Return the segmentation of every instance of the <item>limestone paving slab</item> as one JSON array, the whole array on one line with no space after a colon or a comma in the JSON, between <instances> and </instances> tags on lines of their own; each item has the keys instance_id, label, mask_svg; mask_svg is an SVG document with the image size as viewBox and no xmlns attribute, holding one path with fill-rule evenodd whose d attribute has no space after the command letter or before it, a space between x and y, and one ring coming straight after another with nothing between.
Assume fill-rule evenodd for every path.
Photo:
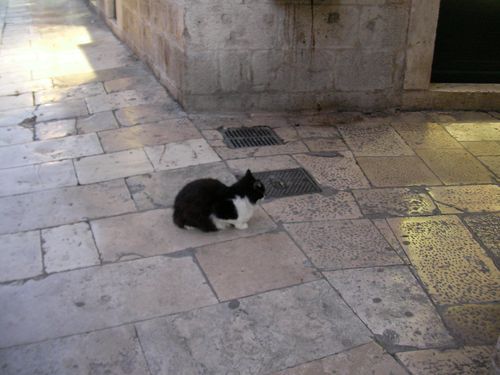
<instances>
[{"instance_id":1,"label":"limestone paving slab","mask_svg":"<svg viewBox=\"0 0 500 375\"><path fill-rule=\"evenodd\" d=\"M79 182L82 184L86 184L104 181L152 172L153 168L143 149L129 150L106 154L81 158L75 160L75 167Z\"/></svg>"},{"instance_id":2,"label":"limestone paving slab","mask_svg":"<svg viewBox=\"0 0 500 375\"><path fill-rule=\"evenodd\" d=\"M83 134L118 128L118 124L111 110L94 114L84 118L78 118L76 124L77 130L79 134Z\"/></svg>"},{"instance_id":3,"label":"limestone paving slab","mask_svg":"<svg viewBox=\"0 0 500 375\"><path fill-rule=\"evenodd\" d=\"M271 374L274 375L329 375L333 374L344 375L360 374L385 375L407 375L407 371L378 345L374 342L369 342L353 349L304 364Z\"/></svg>"},{"instance_id":4,"label":"limestone paving slab","mask_svg":"<svg viewBox=\"0 0 500 375\"><path fill-rule=\"evenodd\" d=\"M398 353L397 357L408 369L414 375L428 375L426 374L441 375L457 374L466 375L491 375L490 367L492 348L485 346L467 346L459 349L441 350L433 349Z\"/></svg>"},{"instance_id":5,"label":"limestone paving slab","mask_svg":"<svg viewBox=\"0 0 500 375\"><path fill-rule=\"evenodd\" d=\"M396 267L372 268L342 270L324 273L326 277L339 292L356 313L367 325L380 341L386 344L388 348L396 348L400 346L410 346L422 348L448 345L453 343L453 339L448 333L434 307L414 277L405 265Z\"/></svg>"},{"instance_id":6,"label":"limestone paving slab","mask_svg":"<svg viewBox=\"0 0 500 375\"><path fill-rule=\"evenodd\" d=\"M39 123L35 125L35 134L37 140L44 140L48 139L64 137L76 134L76 119L67 119L65 120L53 121L49 122Z\"/></svg>"},{"instance_id":7,"label":"limestone paving slab","mask_svg":"<svg viewBox=\"0 0 500 375\"><path fill-rule=\"evenodd\" d=\"M85 100L89 109L90 113L95 113L112 110L151 103L160 103L173 101L167 95L164 90L153 90L147 91L128 90L112 93L86 97Z\"/></svg>"},{"instance_id":8,"label":"limestone paving slab","mask_svg":"<svg viewBox=\"0 0 500 375\"><path fill-rule=\"evenodd\" d=\"M20 81L8 83L3 80L4 76L0 80L0 96L12 95L16 95L22 93L27 93L36 92L52 88L52 82L50 79L28 80L30 79L25 80L21 79ZM2 56L6 57L6 54L2 52Z\"/></svg>"},{"instance_id":9,"label":"limestone paving slab","mask_svg":"<svg viewBox=\"0 0 500 375\"><path fill-rule=\"evenodd\" d=\"M177 258L155 257L147 259L143 259L53 274L41 280L33 280L20 285L4 285L0 287L0 301L3 309L0 319L0 327L3 334L0 339L0 348L28 343L115 326L130 322L152 318L217 303L201 272L191 257Z\"/></svg>"},{"instance_id":10,"label":"limestone paving slab","mask_svg":"<svg viewBox=\"0 0 500 375\"><path fill-rule=\"evenodd\" d=\"M415 150L420 149L460 149L462 148L461 144L454 139L441 125L430 122L425 122L423 123L393 123L392 126L406 142L411 147Z\"/></svg>"},{"instance_id":11,"label":"limestone paving slab","mask_svg":"<svg viewBox=\"0 0 500 375\"><path fill-rule=\"evenodd\" d=\"M483 215L476 215L463 217L463 220L472 231L493 255L495 260L500 264L500 214L485 214Z\"/></svg>"},{"instance_id":12,"label":"limestone paving slab","mask_svg":"<svg viewBox=\"0 0 500 375\"><path fill-rule=\"evenodd\" d=\"M306 169L307 169L319 184L341 190L347 189L364 188L369 187L369 183L361 170L358 166L351 152L347 151L342 151L337 154L329 155L331 154L321 155L312 154L310 155L306 154L294 155L294 158Z\"/></svg>"},{"instance_id":13,"label":"limestone paving slab","mask_svg":"<svg viewBox=\"0 0 500 375\"><path fill-rule=\"evenodd\" d=\"M33 133L31 129L15 126L17 127L0 127L0 146L5 146L17 144L26 143L33 141Z\"/></svg>"},{"instance_id":14,"label":"limestone paving slab","mask_svg":"<svg viewBox=\"0 0 500 375\"><path fill-rule=\"evenodd\" d=\"M336 127L331 125L322 125L318 126L306 125L300 125L295 127L296 130L299 137L304 138L325 138L338 137L339 133Z\"/></svg>"},{"instance_id":15,"label":"limestone paving slab","mask_svg":"<svg viewBox=\"0 0 500 375\"><path fill-rule=\"evenodd\" d=\"M289 155L275 155L277 156L257 157L241 159L227 160L226 162L229 168L239 174L244 174L248 168L253 172L273 171L274 170L287 169L298 168L299 166L297 162Z\"/></svg>"},{"instance_id":16,"label":"limestone paving slab","mask_svg":"<svg viewBox=\"0 0 500 375\"><path fill-rule=\"evenodd\" d=\"M407 156L414 155L413 151L395 131L387 124L376 121L367 121L367 122L343 124L337 126L345 141L350 147L353 152L356 156Z\"/></svg>"},{"instance_id":17,"label":"limestone paving slab","mask_svg":"<svg viewBox=\"0 0 500 375\"><path fill-rule=\"evenodd\" d=\"M209 373L220 374L236 372L248 374L259 374L268 373L327 356L369 341L369 332L325 281L320 280L285 289L265 293L189 312L136 324L141 342L152 373L184 374Z\"/></svg>"},{"instance_id":18,"label":"limestone paving slab","mask_svg":"<svg viewBox=\"0 0 500 375\"><path fill-rule=\"evenodd\" d=\"M67 137L59 139L46 140L17 145L8 146L0 148L0 168L8 168L17 167L60 160L85 156L99 154L103 152L97 136L94 134L80 135Z\"/></svg>"},{"instance_id":19,"label":"limestone paving slab","mask_svg":"<svg viewBox=\"0 0 500 375\"><path fill-rule=\"evenodd\" d=\"M460 144L465 147L469 152L476 156L481 156L500 155L500 141L474 141L470 142L466 141Z\"/></svg>"},{"instance_id":20,"label":"limestone paving slab","mask_svg":"<svg viewBox=\"0 0 500 375\"><path fill-rule=\"evenodd\" d=\"M462 342L468 345L495 344L500 336L500 304L496 303L492 304L469 304L453 306L448 307L442 314L444 320L452 333Z\"/></svg>"},{"instance_id":21,"label":"limestone paving slab","mask_svg":"<svg viewBox=\"0 0 500 375\"><path fill-rule=\"evenodd\" d=\"M88 223L83 222L44 230L41 231L42 245L44 256L44 263L46 272L51 273L100 264L98 252Z\"/></svg>"},{"instance_id":22,"label":"limestone paving slab","mask_svg":"<svg viewBox=\"0 0 500 375\"><path fill-rule=\"evenodd\" d=\"M92 96L100 95L105 94L104 88L101 82L93 82L91 83L83 84L83 85L60 88L51 89L35 92L35 98L36 104L42 104L65 101L75 99L80 99Z\"/></svg>"},{"instance_id":23,"label":"limestone paving slab","mask_svg":"<svg viewBox=\"0 0 500 375\"><path fill-rule=\"evenodd\" d=\"M143 175L130 177L126 179L127 184L131 192L133 198L139 210L145 210L173 206L174 200L177 194L185 184L200 178L214 178L228 185L235 183L235 178L223 163L220 162L165 171L156 172Z\"/></svg>"},{"instance_id":24,"label":"limestone paving slab","mask_svg":"<svg viewBox=\"0 0 500 375\"><path fill-rule=\"evenodd\" d=\"M33 106L33 97L31 93L22 94L10 96L0 96L0 112L24 107L29 107Z\"/></svg>"},{"instance_id":25,"label":"limestone paving slab","mask_svg":"<svg viewBox=\"0 0 500 375\"><path fill-rule=\"evenodd\" d=\"M210 233L205 233L195 230L179 229L172 221L173 209L159 209L140 213L96 220L91 222L92 229L99 250L102 256L103 261L112 262L129 257L144 257L163 254L167 254L186 249L258 234L274 230L276 226L262 209L257 209L249 223L249 228L245 230L231 229Z\"/></svg>"},{"instance_id":26,"label":"limestone paving slab","mask_svg":"<svg viewBox=\"0 0 500 375\"><path fill-rule=\"evenodd\" d=\"M136 65L131 65L99 70L95 70L91 72L77 73L75 74L59 75L52 78L55 87L65 87L81 85L92 82L104 81L133 76L143 76L148 74L150 72L141 64L134 64Z\"/></svg>"},{"instance_id":27,"label":"limestone paving slab","mask_svg":"<svg viewBox=\"0 0 500 375\"><path fill-rule=\"evenodd\" d=\"M104 131L99 133L99 137L103 147L106 152L112 152L141 147L146 146L152 146L201 138L201 135L188 118L166 120L152 124L138 125L130 127L113 130Z\"/></svg>"},{"instance_id":28,"label":"limestone paving slab","mask_svg":"<svg viewBox=\"0 0 500 375\"><path fill-rule=\"evenodd\" d=\"M436 175L447 185L485 183L490 183L494 181L494 175L485 168L481 163L465 150L451 149L427 149L423 150L417 150L418 154L432 171Z\"/></svg>"},{"instance_id":29,"label":"limestone paving slab","mask_svg":"<svg viewBox=\"0 0 500 375\"><path fill-rule=\"evenodd\" d=\"M440 181L434 174L418 157L408 156L401 156L399 157L357 157L358 163L372 184L377 187L391 187L410 186L433 185L441 185Z\"/></svg>"},{"instance_id":30,"label":"limestone paving slab","mask_svg":"<svg viewBox=\"0 0 500 375\"><path fill-rule=\"evenodd\" d=\"M285 224L284 227L315 265L321 269L333 270L345 268L402 264L403 262L373 224L367 219L359 220L343 220L316 222Z\"/></svg>"},{"instance_id":31,"label":"limestone paving slab","mask_svg":"<svg viewBox=\"0 0 500 375\"><path fill-rule=\"evenodd\" d=\"M85 334L50 340L40 343L21 346L8 349L0 350L0 366L4 375L30 375L34 374L47 375L66 375L70 373L80 375L95 373L108 374L118 374L141 375L148 374L147 365L141 350L139 341L135 333L133 326L129 325Z\"/></svg>"},{"instance_id":32,"label":"limestone paving slab","mask_svg":"<svg viewBox=\"0 0 500 375\"><path fill-rule=\"evenodd\" d=\"M252 237L234 240L218 244L209 245L196 249L195 256L220 300L230 300L270 290L310 281L320 278L320 274L314 270L300 250L284 232L264 234Z\"/></svg>"},{"instance_id":33,"label":"limestone paving slab","mask_svg":"<svg viewBox=\"0 0 500 375\"><path fill-rule=\"evenodd\" d=\"M436 207L429 196L424 193L420 193L404 188L393 188L389 189L372 189L354 190L353 193L364 215L402 216L411 216L430 215L435 212Z\"/></svg>"},{"instance_id":34,"label":"limestone paving slab","mask_svg":"<svg viewBox=\"0 0 500 375\"><path fill-rule=\"evenodd\" d=\"M135 207L124 181L118 180L86 186L79 186L48 190L10 197L0 197L0 234L43 228L83 221L88 219L121 214L136 211Z\"/></svg>"},{"instance_id":35,"label":"limestone paving slab","mask_svg":"<svg viewBox=\"0 0 500 375\"><path fill-rule=\"evenodd\" d=\"M4 196L16 194L20 194L61 187L65 187L77 185L77 181L72 162L69 160L64 160L48 163L38 164L15 168L5 169L0 170L0 196Z\"/></svg>"},{"instance_id":36,"label":"limestone paving slab","mask_svg":"<svg viewBox=\"0 0 500 375\"><path fill-rule=\"evenodd\" d=\"M429 193L442 213L449 214L464 212L489 212L500 211L500 187L496 185L473 185L471 186L433 187L428 189Z\"/></svg>"},{"instance_id":37,"label":"limestone paving slab","mask_svg":"<svg viewBox=\"0 0 500 375\"><path fill-rule=\"evenodd\" d=\"M220 159L217 155L204 139L195 139L177 143L171 143L161 146L145 147L145 150L156 171L159 171L186 167L194 165L205 164L220 161Z\"/></svg>"},{"instance_id":38,"label":"limestone paving slab","mask_svg":"<svg viewBox=\"0 0 500 375\"><path fill-rule=\"evenodd\" d=\"M446 130L459 141L500 141L500 121L493 122L489 121L478 121L474 122L452 123L445 125Z\"/></svg>"},{"instance_id":39,"label":"limestone paving slab","mask_svg":"<svg viewBox=\"0 0 500 375\"><path fill-rule=\"evenodd\" d=\"M500 272L484 251L457 217L450 215L414 218L396 218L387 220L403 246L420 278L433 300L439 304L451 304L489 302L498 301L499 295Z\"/></svg>"},{"instance_id":40,"label":"limestone paving slab","mask_svg":"<svg viewBox=\"0 0 500 375\"><path fill-rule=\"evenodd\" d=\"M123 126L134 126L132 125L151 123L171 119L186 117L185 113L179 111L176 105L169 103L163 103L161 104L150 104L133 106L120 109L116 111L116 117L119 123Z\"/></svg>"},{"instance_id":41,"label":"limestone paving slab","mask_svg":"<svg viewBox=\"0 0 500 375\"><path fill-rule=\"evenodd\" d=\"M303 140L306 145L311 152L325 152L344 151L348 150L347 145L339 138L320 138L316 139L305 139Z\"/></svg>"},{"instance_id":42,"label":"limestone paving slab","mask_svg":"<svg viewBox=\"0 0 500 375\"><path fill-rule=\"evenodd\" d=\"M75 99L57 103L44 104L37 107L33 113L37 118L38 121L46 121L77 117L82 116L87 116L89 113L87 109L87 105L83 99Z\"/></svg>"},{"instance_id":43,"label":"limestone paving slab","mask_svg":"<svg viewBox=\"0 0 500 375\"><path fill-rule=\"evenodd\" d=\"M500 177L500 156L483 156L478 158L482 163L498 177Z\"/></svg>"},{"instance_id":44,"label":"limestone paving slab","mask_svg":"<svg viewBox=\"0 0 500 375\"><path fill-rule=\"evenodd\" d=\"M5 282L13 280L18 280L33 277L42 274L43 270L42 254L41 250L40 235L39 231L26 232L13 234L1 235L0 240L1 245L0 252L0 282Z\"/></svg>"},{"instance_id":45,"label":"limestone paving slab","mask_svg":"<svg viewBox=\"0 0 500 375\"><path fill-rule=\"evenodd\" d=\"M6 111L2 111L0 118L0 127L6 127L4 126L11 127L17 125L30 120L33 118L34 114L35 107L30 107L26 108L19 108Z\"/></svg>"},{"instance_id":46,"label":"limestone paving slab","mask_svg":"<svg viewBox=\"0 0 500 375\"><path fill-rule=\"evenodd\" d=\"M291 141L284 144L278 145L258 147L249 147L234 149L226 146L218 147L214 147L215 150L221 158L225 160L232 159L247 158L267 156L289 154L303 153L309 151L302 141Z\"/></svg>"},{"instance_id":47,"label":"limestone paving slab","mask_svg":"<svg viewBox=\"0 0 500 375\"><path fill-rule=\"evenodd\" d=\"M134 76L132 77L128 77L111 80L104 82L104 86L107 93L110 93L135 89L156 89L160 91L165 90L156 80L153 76Z\"/></svg>"},{"instance_id":48,"label":"limestone paving slab","mask_svg":"<svg viewBox=\"0 0 500 375\"><path fill-rule=\"evenodd\" d=\"M342 219L351 219L360 218L362 215L351 193L347 192L338 192L334 194L325 196L320 194L314 194L276 199L269 202L263 201L263 207L266 211L274 220L284 222L291 222L314 221Z\"/></svg>"}]
</instances>

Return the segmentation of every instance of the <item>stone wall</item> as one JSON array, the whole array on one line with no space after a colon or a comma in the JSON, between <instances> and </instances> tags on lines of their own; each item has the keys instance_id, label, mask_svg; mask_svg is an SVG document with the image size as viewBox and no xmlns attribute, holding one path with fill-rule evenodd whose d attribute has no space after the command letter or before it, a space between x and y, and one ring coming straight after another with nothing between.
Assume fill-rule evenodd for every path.
<instances>
[{"instance_id":1,"label":"stone wall","mask_svg":"<svg viewBox=\"0 0 500 375\"><path fill-rule=\"evenodd\" d=\"M117 32L153 69L174 96L189 110L239 110L354 109L370 109L394 106L400 103L403 91L405 55L410 8L410 0L116 0L117 21L113 26Z\"/></svg>"}]
</instances>

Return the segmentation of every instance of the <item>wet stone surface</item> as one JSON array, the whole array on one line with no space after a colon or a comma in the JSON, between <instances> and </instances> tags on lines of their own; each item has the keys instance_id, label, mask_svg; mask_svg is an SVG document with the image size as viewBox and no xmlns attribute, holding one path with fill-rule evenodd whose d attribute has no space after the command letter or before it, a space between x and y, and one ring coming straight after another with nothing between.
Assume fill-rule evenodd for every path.
<instances>
[{"instance_id":1,"label":"wet stone surface","mask_svg":"<svg viewBox=\"0 0 500 375\"><path fill-rule=\"evenodd\" d=\"M402 261L373 224L369 220L363 219L361 220L345 220L291 224L285 224L284 227L317 267L321 269L340 269L344 268L401 264Z\"/></svg>"},{"instance_id":2,"label":"wet stone surface","mask_svg":"<svg viewBox=\"0 0 500 375\"><path fill-rule=\"evenodd\" d=\"M463 219L467 225L492 254L497 263L497 265L500 264L500 214L487 214L483 215L466 216Z\"/></svg>"},{"instance_id":3,"label":"wet stone surface","mask_svg":"<svg viewBox=\"0 0 500 375\"><path fill-rule=\"evenodd\" d=\"M465 305L447 307L443 314L443 319L449 328L451 333L460 341L468 345L495 344L500 335L500 304L467 304Z\"/></svg>"},{"instance_id":4,"label":"wet stone surface","mask_svg":"<svg viewBox=\"0 0 500 375\"><path fill-rule=\"evenodd\" d=\"M489 212L500 211L500 187L495 185L473 185L471 186L437 187L429 188L428 191L442 213L447 214L466 212Z\"/></svg>"},{"instance_id":5,"label":"wet stone surface","mask_svg":"<svg viewBox=\"0 0 500 375\"><path fill-rule=\"evenodd\" d=\"M453 339L448 333L429 299L407 267L387 267L385 268L370 268L355 270L343 270L325 273L327 278L381 342L385 344L387 348L394 350L401 346L409 346L423 348L447 345L453 343Z\"/></svg>"},{"instance_id":6,"label":"wet stone surface","mask_svg":"<svg viewBox=\"0 0 500 375\"><path fill-rule=\"evenodd\" d=\"M137 324L139 336L148 362L153 373L229 373L237 371L248 374L257 374L273 372L347 349L369 341L369 332L324 280L240 299L238 307L225 303L181 314Z\"/></svg>"},{"instance_id":7,"label":"wet stone surface","mask_svg":"<svg viewBox=\"0 0 500 375\"><path fill-rule=\"evenodd\" d=\"M492 261L463 225L457 216L435 216L434 217L418 218L389 219L389 223L401 242L415 269L434 301L439 304L452 304L497 301L499 296L500 273Z\"/></svg>"},{"instance_id":8,"label":"wet stone surface","mask_svg":"<svg viewBox=\"0 0 500 375\"><path fill-rule=\"evenodd\" d=\"M364 190L355 190L353 193L363 213L366 215L403 216L411 216L430 215L435 213L436 207L428 195L424 193L415 192L410 189L368 189Z\"/></svg>"}]
</instances>

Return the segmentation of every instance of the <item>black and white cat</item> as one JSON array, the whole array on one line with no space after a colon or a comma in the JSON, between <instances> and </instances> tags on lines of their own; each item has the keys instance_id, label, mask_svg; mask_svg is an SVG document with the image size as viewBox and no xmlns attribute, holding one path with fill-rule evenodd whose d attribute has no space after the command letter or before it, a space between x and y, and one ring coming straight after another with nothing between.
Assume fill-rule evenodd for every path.
<instances>
[{"instance_id":1,"label":"black and white cat","mask_svg":"<svg viewBox=\"0 0 500 375\"><path fill-rule=\"evenodd\" d=\"M248 222L252 216L257 202L264 197L265 188L262 182L254 177L249 169L246 174L230 187L217 180L209 178L192 181L183 187L177 195L175 200L173 218L175 224L181 228L197 228L205 232L209 232L229 228L233 226L238 229L248 229Z\"/></svg>"}]
</instances>

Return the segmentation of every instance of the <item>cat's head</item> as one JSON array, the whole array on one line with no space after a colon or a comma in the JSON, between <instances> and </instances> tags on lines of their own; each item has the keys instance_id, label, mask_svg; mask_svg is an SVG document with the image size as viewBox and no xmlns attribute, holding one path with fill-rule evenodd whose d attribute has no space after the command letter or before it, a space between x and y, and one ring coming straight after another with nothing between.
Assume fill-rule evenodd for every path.
<instances>
[{"instance_id":1,"label":"cat's head","mask_svg":"<svg viewBox=\"0 0 500 375\"><path fill-rule=\"evenodd\" d=\"M248 197L251 202L254 203L263 198L265 194L265 188L264 184L253 176L250 170L247 170L244 176L237 183L243 194Z\"/></svg>"}]
</instances>

